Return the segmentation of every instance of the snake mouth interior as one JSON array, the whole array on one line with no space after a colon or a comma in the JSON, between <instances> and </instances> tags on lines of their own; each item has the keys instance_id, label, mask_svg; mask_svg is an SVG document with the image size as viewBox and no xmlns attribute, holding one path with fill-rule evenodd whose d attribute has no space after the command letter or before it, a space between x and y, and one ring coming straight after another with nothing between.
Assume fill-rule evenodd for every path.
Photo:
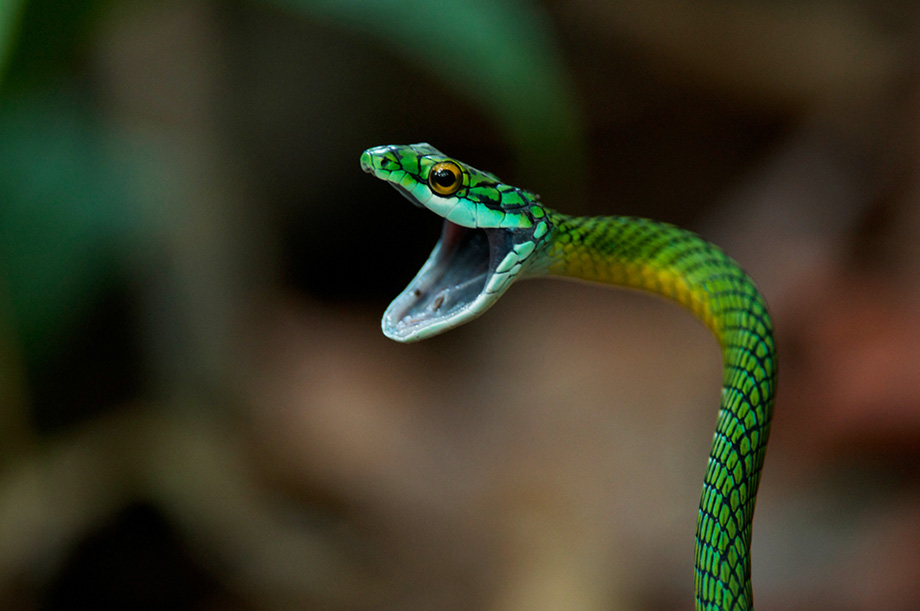
<instances>
[{"instance_id":1,"label":"snake mouth interior","mask_svg":"<svg viewBox=\"0 0 920 611\"><path fill-rule=\"evenodd\" d=\"M485 289L489 277L511 248L509 231L496 229L467 228L445 220L440 239L425 264L410 284L392 303L384 315L382 327L387 336L400 341L413 341L439 333L477 316L487 308L474 306L491 301Z\"/></svg>"}]
</instances>

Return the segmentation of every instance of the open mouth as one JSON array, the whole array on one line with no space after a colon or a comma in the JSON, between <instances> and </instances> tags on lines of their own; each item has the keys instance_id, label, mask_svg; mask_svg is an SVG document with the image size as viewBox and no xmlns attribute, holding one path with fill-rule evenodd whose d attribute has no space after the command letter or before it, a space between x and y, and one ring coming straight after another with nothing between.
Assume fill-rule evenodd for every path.
<instances>
[{"instance_id":1,"label":"open mouth","mask_svg":"<svg viewBox=\"0 0 920 611\"><path fill-rule=\"evenodd\" d=\"M425 264L409 285L391 304L384 315L382 326L386 336L402 341L412 341L433 335L480 315L485 308L473 308L479 302L492 300L486 288L488 280L511 247L509 232L498 229L477 229L464 227L445 220L440 239Z\"/></svg>"}]
</instances>

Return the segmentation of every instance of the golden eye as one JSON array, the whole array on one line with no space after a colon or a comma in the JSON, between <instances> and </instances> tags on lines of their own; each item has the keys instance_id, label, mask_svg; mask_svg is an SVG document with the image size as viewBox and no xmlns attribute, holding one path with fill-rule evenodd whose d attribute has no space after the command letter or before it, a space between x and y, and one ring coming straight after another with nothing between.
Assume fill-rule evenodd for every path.
<instances>
[{"instance_id":1,"label":"golden eye","mask_svg":"<svg viewBox=\"0 0 920 611\"><path fill-rule=\"evenodd\" d=\"M428 182L432 191L438 195L443 196L448 196L457 192L462 184L462 170L455 162L448 161L438 163L432 167L428 175Z\"/></svg>"}]
</instances>

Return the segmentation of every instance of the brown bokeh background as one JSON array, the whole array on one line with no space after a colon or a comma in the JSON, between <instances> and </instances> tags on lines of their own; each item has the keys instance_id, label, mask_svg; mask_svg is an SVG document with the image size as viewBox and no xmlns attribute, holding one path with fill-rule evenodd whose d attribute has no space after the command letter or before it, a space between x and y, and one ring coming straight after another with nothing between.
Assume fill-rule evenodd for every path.
<instances>
[{"instance_id":1,"label":"brown bokeh background","mask_svg":"<svg viewBox=\"0 0 920 611\"><path fill-rule=\"evenodd\" d=\"M903 610L920 608L920 15L917 3L643 0L452 3L280 0L274 2L13 0L0 14L0 564L0 609L36 609L598 610L690 609L695 513L719 396L720 363L716 342L685 310L638 293L552 280L522 283L476 323L419 344L399 345L381 336L378 317L420 266L437 237L439 222L359 170L357 157L370 145L423 141L541 194L549 206L575 214L637 214L681 224L724 246L756 278L773 309L780 357L779 396L755 520L753 554L755 599L762 610Z\"/></svg>"}]
</instances>

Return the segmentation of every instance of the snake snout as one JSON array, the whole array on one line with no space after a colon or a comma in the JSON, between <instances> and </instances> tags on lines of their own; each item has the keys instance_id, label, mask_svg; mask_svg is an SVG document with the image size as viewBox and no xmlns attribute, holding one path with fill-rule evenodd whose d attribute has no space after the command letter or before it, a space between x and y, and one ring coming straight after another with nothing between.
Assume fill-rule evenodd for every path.
<instances>
[{"instance_id":1,"label":"snake snout","mask_svg":"<svg viewBox=\"0 0 920 611\"><path fill-rule=\"evenodd\" d=\"M362 170L366 173L373 173L372 158L371 153L370 155L370 149L363 152L360 158L360 166Z\"/></svg>"}]
</instances>

